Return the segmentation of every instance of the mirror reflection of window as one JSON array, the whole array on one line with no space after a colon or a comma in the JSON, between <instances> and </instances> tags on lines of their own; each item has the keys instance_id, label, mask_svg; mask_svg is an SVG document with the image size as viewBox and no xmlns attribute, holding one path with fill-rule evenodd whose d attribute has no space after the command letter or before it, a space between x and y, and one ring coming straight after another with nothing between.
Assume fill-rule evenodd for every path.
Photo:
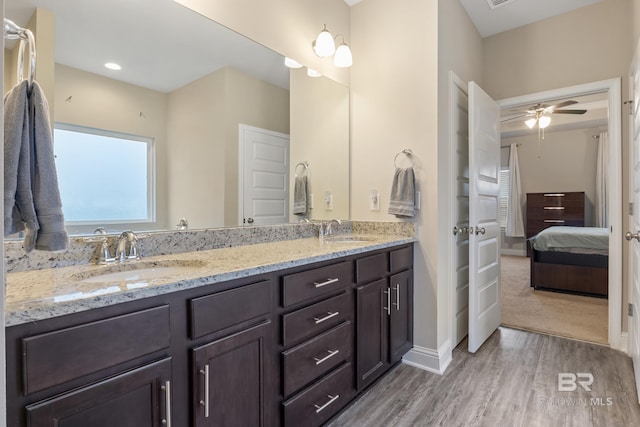
<instances>
[{"instance_id":1,"label":"mirror reflection of window","mask_svg":"<svg viewBox=\"0 0 640 427\"><path fill-rule=\"evenodd\" d=\"M151 138L121 134L113 132L70 125L56 124L54 131L54 150L65 219L70 226L77 224L102 226L112 223L124 223L152 222L154 218L153 172L154 168L153 142Z\"/></svg>"}]
</instances>

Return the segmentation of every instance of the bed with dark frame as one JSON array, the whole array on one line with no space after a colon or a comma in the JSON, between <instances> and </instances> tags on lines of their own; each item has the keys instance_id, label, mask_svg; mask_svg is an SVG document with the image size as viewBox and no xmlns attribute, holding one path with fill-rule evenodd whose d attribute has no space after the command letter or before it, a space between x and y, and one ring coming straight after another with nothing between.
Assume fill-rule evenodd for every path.
<instances>
[{"instance_id":1,"label":"bed with dark frame","mask_svg":"<svg viewBox=\"0 0 640 427\"><path fill-rule=\"evenodd\" d=\"M529 240L531 251L530 261L531 267L531 286L535 289L573 293L608 298L608 238L607 229L597 229L593 227L549 227ZM562 243L561 239L557 237L559 230L562 237L572 235L575 239L567 244ZM594 242L592 232L599 235L600 243L596 243L595 247L589 247ZM606 236L606 250L604 246L603 235ZM543 238L550 238L546 245Z\"/></svg>"}]
</instances>

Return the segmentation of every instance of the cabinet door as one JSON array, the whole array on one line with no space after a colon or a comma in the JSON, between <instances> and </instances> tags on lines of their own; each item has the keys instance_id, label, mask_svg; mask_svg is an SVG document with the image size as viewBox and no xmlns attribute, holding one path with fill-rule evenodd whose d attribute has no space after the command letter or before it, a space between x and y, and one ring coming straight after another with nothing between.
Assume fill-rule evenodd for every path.
<instances>
[{"instance_id":1,"label":"cabinet door","mask_svg":"<svg viewBox=\"0 0 640 427\"><path fill-rule=\"evenodd\" d=\"M389 365L388 354L388 324L387 303L390 302L387 283L385 278L356 288L357 324L357 387L360 391L383 373Z\"/></svg>"},{"instance_id":2,"label":"cabinet door","mask_svg":"<svg viewBox=\"0 0 640 427\"><path fill-rule=\"evenodd\" d=\"M30 405L26 408L27 425L31 427L114 427L158 427L171 425L170 385L171 375L171 358L167 358L97 383L53 398L42 402Z\"/></svg>"},{"instance_id":3,"label":"cabinet door","mask_svg":"<svg viewBox=\"0 0 640 427\"><path fill-rule=\"evenodd\" d=\"M271 411L273 398L272 381L273 373L270 359L271 321L265 321L253 327L196 348L192 351L194 411L195 426L269 426L274 416Z\"/></svg>"},{"instance_id":4,"label":"cabinet door","mask_svg":"<svg viewBox=\"0 0 640 427\"><path fill-rule=\"evenodd\" d=\"M390 347L390 363L394 363L400 360L403 355L412 348L413 342L413 308L412 304L413 300L413 270L407 270L390 277L391 305L389 333Z\"/></svg>"}]
</instances>

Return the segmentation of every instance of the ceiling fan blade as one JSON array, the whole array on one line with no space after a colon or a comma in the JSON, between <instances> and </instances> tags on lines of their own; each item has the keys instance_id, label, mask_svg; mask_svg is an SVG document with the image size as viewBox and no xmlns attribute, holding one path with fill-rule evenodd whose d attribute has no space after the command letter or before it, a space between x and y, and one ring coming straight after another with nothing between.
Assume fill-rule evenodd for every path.
<instances>
[{"instance_id":1,"label":"ceiling fan blade","mask_svg":"<svg viewBox=\"0 0 640 427\"><path fill-rule=\"evenodd\" d=\"M574 100L569 100L556 104L552 105L546 108L549 108L556 110L554 109L562 108L569 105L577 104L578 102Z\"/></svg>"},{"instance_id":2,"label":"ceiling fan blade","mask_svg":"<svg viewBox=\"0 0 640 427\"><path fill-rule=\"evenodd\" d=\"M582 110L575 109L571 110L556 110L552 111L552 114L584 114L588 111L586 110Z\"/></svg>"},{"instance_id":3,"label":"ceiling fan blade","mask_svg":"<svg viewBox=\"0 0 640 427\"><path fill-rule=\"evenodd\" d=\"M520 119L527 116L527 114L522 114L514 116L510 117L507 117L503 119L501 119L501 123L507 122L513 120Z\"/></svg>"}]
</instances>

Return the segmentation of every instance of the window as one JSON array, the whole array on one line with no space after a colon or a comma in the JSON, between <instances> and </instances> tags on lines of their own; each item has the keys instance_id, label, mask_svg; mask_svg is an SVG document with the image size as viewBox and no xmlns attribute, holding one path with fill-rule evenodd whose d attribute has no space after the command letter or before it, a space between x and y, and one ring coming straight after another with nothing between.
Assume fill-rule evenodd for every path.
<instances>
[{"instance_id":1,"label":"window","mask_svg":"<svg viewBox=\"0 0 640 427\"><path fill-rule=\"evenodd\" d=\"M501 229L506 229L507 213L507 208L509 201L509 194L510 190L509 181L509 169L502 169L499 173L499 185L500 189L499 198L499 221Z\"/></svg>"},{"instance_id":2,"label":"window","mask_svg":"<svg viewBox=\"0 0 640 427\"><path fill-rule=\"evenodd\" d=\"M92 225L152 223L155 219L154 174L154 148L153 139L149 138L65 124L56 124L54 131L54 152L64 214L67 225Z\"/></svg>"}]
</instances>

